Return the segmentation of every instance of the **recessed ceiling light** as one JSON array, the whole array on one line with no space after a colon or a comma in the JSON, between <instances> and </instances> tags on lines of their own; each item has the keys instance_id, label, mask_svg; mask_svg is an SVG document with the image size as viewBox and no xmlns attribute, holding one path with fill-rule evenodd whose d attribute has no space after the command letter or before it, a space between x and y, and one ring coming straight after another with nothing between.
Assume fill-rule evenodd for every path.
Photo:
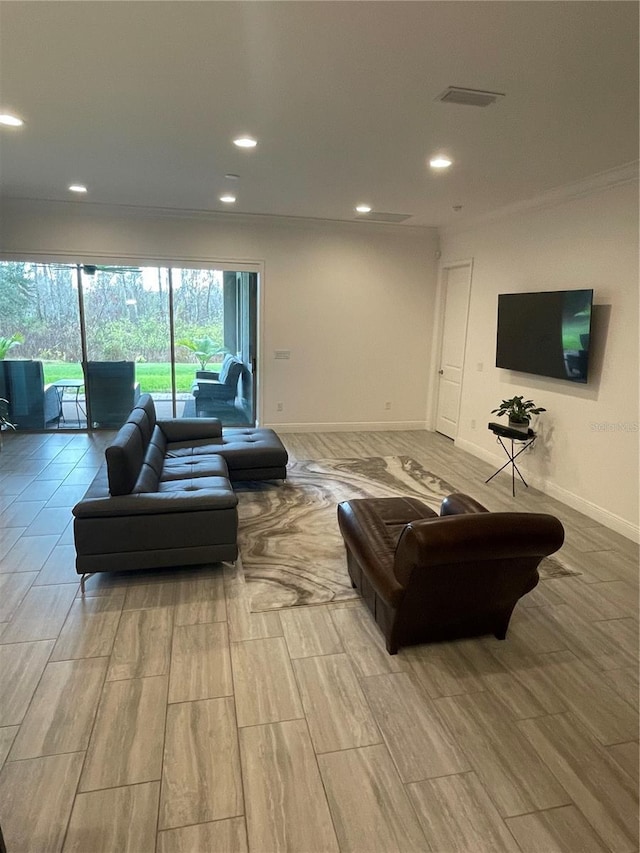
<instances>
[{"instance_id":1,"label":"recessed ceiling light","mask_svg":"<svg viewBox=\"0 0 640 853\"><path fill-rule=\"evenodd\" d=\"M360 204L355 207L356 212L366 214L366 213L370 213L372 209L370 205L364 204Z\"/></svg>"},{"instance_id":2,"label":"recessed ceiling light","mask_svg":"<svg viewBox=\"0 0 640 853\"><path fill-rule=\"evenodd\" d=\"M24 124L23 120L18 117L14 115L8 114L0 114L0 124L7 126L14 127L19 127Z\"/></svg>"},{"instance_id":3,"label":"recessed ceiling light","mask_svg":"<svg viewBox=\"0 0 640 853\"><path fill-rule=\"evenodd\" d=\"M443 169L447 168L452 165L452 161L448 158L443 156L438 156L430 159L429 164L432 168L437 169Z\"/></svg>"},{"instance_id":4,"label":"recessed ceiling light","mask_svg":"<svg viewBox=\"0 0 640 853\"><path fill-rule=\"evenodd\" d=\"M83 185L79 184L73 184L68 187L69 191L71 191L77 193L86 193L87 191L87 187Z\"/></svg>"},{"instance_id":5,"label":"recessed ceiling light","mask_svg":"<svg viewBox=\"0 0 640 853\"><path fill-rule=\"evenodd\" d=\"M234 144L238 147L243 148L253 148L257 146L257 142L254 138L247 136L242 136L234 140Z\"/></svg>"},{"instance_id":6,"label":"recessed ceiling light","mask_svg":"<svg viewBox=\"0 0 640 853\"><path fill-rule=\"evenodd\" d=\"M236 197L230 194L226 194L219 197L219 201L226 203L233 203L236 201Z\"/></svg>"}]
</instances>

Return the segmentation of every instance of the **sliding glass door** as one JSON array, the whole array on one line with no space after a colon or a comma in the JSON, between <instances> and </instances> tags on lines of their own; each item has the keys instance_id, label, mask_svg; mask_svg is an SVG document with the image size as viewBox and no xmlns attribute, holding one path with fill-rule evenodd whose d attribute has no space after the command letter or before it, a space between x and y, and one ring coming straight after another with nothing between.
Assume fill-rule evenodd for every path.
<instances>
[{"instance_id":1,"label":"sliding glass door","mask_svg":"<svg viewBox=\"0 0 640 853\"><path fill-rule=\"evenodd\" d=\"M256 398L257 336L257 273L237 272L224 274L229 278L224 282L229 290L229 309L225 314L225 325L227 334L233 337L233 346L244 366L238 390L238 407L245 416L248 423L254 423Z\"/></svg>"},{"instance_id":2,"label":"sliding glass door","mask_svg":"<svg viewBox=\"0 0 640 853\"><path fill-rule=\"evenodd\" d=\"M81 330L76 270L75 266L21 262L0 262L0 397L8 400L8 416L18 429L35 430L54 428L86 428L83 387Z\"/></svg>"},{"instance_id":3,"label":"sliding glass door","mask_svg":"<svg viewBox=\"0 0 640 853\"><path fill-rule=\"evenodd\" d=\"M172 270L174 335L177 398L184 401L183 416L219 418L225 425L240 425L255 424L254 378L256 362L256 306L257 274L244 272L181 268Z\"/></svg>"},{"instance_id":4,"label":"sliding glass door","mask_svg":"<svg viewBox=\"0 0 640 853\"><path fill-rule=\"evenodd\" d=\"M114 429L121 425L141 392L152 393L159 417L219 417L225 425L255 424L257 297L257 274L253 272L123 265L0 263L0 360L4 335L5 363L0 363L0 397L10 398L10 408L20 429Z\"/></svg>"},{"instance_id":5,"label":"sliding glass door","mask_svg":"<svg viewBox=\"0 0 640 853\"><path fill-rule=\"evenodd\" d=\"M123 423L141 392L152 393L160 418L174 415L170 340L169 295L169 274L167 269L148 267L82 265L81 275L86 351L86 360L84 364L89 418L92 428L116 428Z\"/></svg>"}]
</instances>

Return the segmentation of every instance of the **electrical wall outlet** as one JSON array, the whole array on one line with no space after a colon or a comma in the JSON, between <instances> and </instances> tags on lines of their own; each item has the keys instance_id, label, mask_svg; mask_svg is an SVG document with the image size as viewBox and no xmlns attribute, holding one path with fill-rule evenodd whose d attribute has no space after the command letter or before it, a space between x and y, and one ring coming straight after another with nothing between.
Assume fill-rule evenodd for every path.
<instances>
[{"instance_id":1,"label":"electrical wall outlet","mask_svg":"<svg viewBox=\"0 0 640 853\"><path fill-rule=\"evenodd\" d=\"M278 401L276 405L276 408L277 412L282 412L284 408L284 405L282 401Z\"/></svg>"},{"instance_id":2,"label":"electrical wall outlet","mask_svg":"<svg viewBox=\"0 0 640 853\"><path fill-rule=\"evenodd\" d=\"M384 404L384 409L386 410L390 410L391 408L391 403L390 401L386 401Z\"/></svg>"}]
</instances>

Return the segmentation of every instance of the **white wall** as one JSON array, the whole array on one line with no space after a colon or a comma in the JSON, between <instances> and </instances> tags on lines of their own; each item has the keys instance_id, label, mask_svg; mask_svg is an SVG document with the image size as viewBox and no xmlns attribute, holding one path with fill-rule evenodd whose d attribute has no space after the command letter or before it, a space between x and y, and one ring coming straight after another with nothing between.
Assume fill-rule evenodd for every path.
<instances>
[{"instance_id":1,"label":"white wall","mask_svg":"<svg viewBox=\"0 0 640 853\"><path fill-rule=\"evenodd\" d=\"M437 232L433 229L375 224L225 215L170 215L96 206L91 204L16 201L3 203L0 258L56 258L100 262L135 259L181 263L256 263L262 272L261 375L259 410L262 422L284 429L349 429L416 428L425 426L430 343L437 276ZM290 361L274 360L274 350L290 349ZM278 400L285 406L280 414L275 408Z\"/></svg>"},{"instance_id":2,"label":"white wall","mask_svg":"<svg viewBox=\"0 0 640 853\"><path fill-rule=\"evenodd\" d=\"M474 261L458 445L478 456L498 462L499 447L486 427L491 411L503 399L522 393L549 410L537 420L541 438L525 464L538 487L630 537L638 539L638 283L638 184L632 181L583 196L499 218L466 230L441 233L442 262L472 257ZM593 288L595 302L590 379L585 386L495 368L497 294L507 292Z\"/></svg>"}]
</instances>

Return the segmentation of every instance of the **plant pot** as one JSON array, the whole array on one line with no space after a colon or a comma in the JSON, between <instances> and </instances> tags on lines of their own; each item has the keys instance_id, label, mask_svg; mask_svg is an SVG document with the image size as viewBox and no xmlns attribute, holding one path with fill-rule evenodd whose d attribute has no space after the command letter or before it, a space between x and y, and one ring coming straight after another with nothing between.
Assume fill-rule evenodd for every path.
<instances>
[{"instance_id":1,"label":"plant pot","mask_svg":"<svg viewBox=\"0 0 640 853\"><path fill-rule=\"evenodd\" d=\"M519 422L513 421L509 418L509 428L516 430L523 433L525 435L527 435L529 430L529 422Z\"/></svg>"}]
</instances>

